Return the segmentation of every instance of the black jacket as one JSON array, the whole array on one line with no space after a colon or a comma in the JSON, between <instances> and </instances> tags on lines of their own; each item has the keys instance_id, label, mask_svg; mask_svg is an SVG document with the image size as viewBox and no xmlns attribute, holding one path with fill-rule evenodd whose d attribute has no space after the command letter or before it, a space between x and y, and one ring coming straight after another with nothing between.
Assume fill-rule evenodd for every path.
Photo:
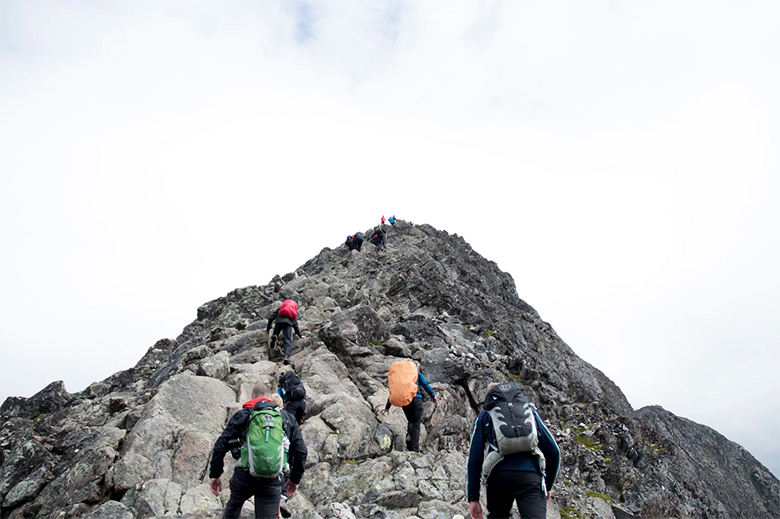
<instances>
[{"instance_id":1,"label":"black jacket","mask_svg":"<svg viewBox=\"0 0 780 519\"><path fill-rule=\"evenodd\" d=\"M272 401L260 400L252 409L244 408L234 414L220 436L215 443L210 464L209 478L219 478L223 472L224 456L229 450L228 444L229 440L238 438L243 446L246 440L246 431L251 411L269 407L277 407ZM288 461L290 465L290 479L294 484L299 484L303 475L308 451L295 418L286 411L281 410L284 431L290 442Z\"/></svg>"},{"instance_id":2,"label":"black jacket","mask_svg":"<svg viewBox=\"0 0 780 519\"><path fill-rule=\"evenodd\" d=\"M302 337L298 324L297 319L292 319L285 316L279 316L279 310L276 310L269 316L267 326L267 332L269 332L273 325L273 321L276 320L278 324L287 324L292 326L295 332L299 338Z\"/></svg>"}]
</instances>

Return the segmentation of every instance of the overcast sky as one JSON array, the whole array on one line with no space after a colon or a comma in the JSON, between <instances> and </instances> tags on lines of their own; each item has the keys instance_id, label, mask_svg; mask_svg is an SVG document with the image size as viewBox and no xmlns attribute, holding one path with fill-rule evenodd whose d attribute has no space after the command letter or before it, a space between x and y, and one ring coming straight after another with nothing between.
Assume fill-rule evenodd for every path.
<instances>
[{"instance_id":1,"label":"overcast sky","mask_svg":"<svg viewBox=\"0 0 780 519\"><path fill-rule=\"evenodd\" d=\"M778 379L780 264L780 3L775 1L405 2L35 2L0 0L0 400L12 395L30 396L52 381L62 379L71 393L134 364L157 339L174 337L195 318L197 306L239 287L265 283L390 214L462 235L478 252L512 274L519 292L581 357L595 365L619 385L635 408L653 403L713 428L742 445L780 476L780 386Z\"/></svg>"}]
</instances>

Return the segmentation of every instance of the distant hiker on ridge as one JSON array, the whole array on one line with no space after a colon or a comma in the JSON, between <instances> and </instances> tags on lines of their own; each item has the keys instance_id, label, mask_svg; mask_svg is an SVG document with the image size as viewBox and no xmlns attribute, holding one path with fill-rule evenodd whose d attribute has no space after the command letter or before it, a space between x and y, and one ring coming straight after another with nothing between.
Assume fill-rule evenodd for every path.
<instances>
[{"instance_id":1,"label":"distant hiker on ridge","mask_svg":"<svg viewBox=\"0 0 780 519\"><path fill-rule=\"evenodd\" d=\"M381 218L380 226L384 226L386 220L384 214Z\"/></svg>"},{"instance_id":2,"label":"distant hiker on ridge","mask_svg":"<svg viewBox=\"0 0 780 519\"><path fill-rule=\"evenodd\" d=\"M284 358L286 363L292 352L293 329L300 339L304 338L301 334L297 320L297 303L290 299L286 299L282 304L281 308L273 312L269 317L266 332L270 331L274 321L276 321L271 338L270 347L274 348L277 338L280 332L282 333L284 342Z\"/></svg>"},{"instance_id":3,"label":"distant hiker on ridge","mask_svg":"<svg viewBox=\"0 0 780 519\"><path fill-rule=\"evenodd\" d=\"M288 371L281 374L279 378L279 387L277 392L284 402L284 409L289 413L294 416L299 425L302 424L306 406L305 396L306 392L304 385L294 371Z\"/></svg>"},{"instance_id":4,"label":"distant hiker on ridge","mask_svg":"<svg viewBox=\"0 0 780 519\"><path fill-rule=\"evenodd\" d=\"M384 408L380 412L387 415L392 405L402 407L408 423L407 428L407 438L406 445L408 451L420 452L419 444L420 430L424 410L423 389L430 395L433 403L437 402L434 392L426 379L418 370L416 364L412 361L399 361L392 364L388 371L388 387L390 395Z\"/></svg>"},{"instance_id":5,"label":"distant hiker on ridge","mask_svg":"<svg viewBox=\"0 0 780 519\"><path fill-rule=\"evenodd\" d=\"M390 217L389 216L388 221L393 227L396 222L396 219L394 215Z\"/></svg>"},{"instance_id":6,"label":"distant hiker on ridge","mask_svg":"<svg viewBox=\"0 0 780 519\"><path fill-rule=\"evenodd\" d=\"M466 489L471 519L482 519L482 509L479 500L481 479L485 477L488 518L508 518L515 500L521 517L545 519L546 515L546 501L550 499L552 486L555 482L560 464L560 451L553 437L538 414L533 404L529 402L515 383L506 383L489 385L483 408L475 419L468 458Z\"/></svg>"},{"instance_id":7,"label":"distant hiker on ridge","mask_svg":"<svg viewBox=\"0 0 780 519\"><path fill-rule=\"evenodd\" d=\"M349 237L348 236L347 245L350 251L354 250L361 251L364 239L362 233L356 232L355 234Z\"/></svg>"},{"instance_id":8,"label":"distant hiker on ridge","mask_svg":"<svg viewBox=\"0 0 780 519\"><path fill-rule=\"evenodd\" d=\"M221 476L223 472L224 457L230 448L230 443L240 443L240 457L230 482L230 498L225 508L223 519L239 518L245 501L254 495L255 517L262 519L276 519L279 513L282 492L289 497L294 495L304 473L308 451L298 426L293 417L271 401L271 389L261 382L254 387L251 400L244 403L241 410L235 413L215 443L210 464L209 485L212 493L217 496L222 490ZM283 469L288 460L291 468L289 481L283 484Z\"/></svg>"},{"instance_id":9,"label":"distant hiker on ridge","mask_svg":"<svg viewBox=\"0 0 780 519\"><path fill-rule=\"evenodd\" d=\"M369 241L376 246L376 250L381 251L386 249L386 233L381 227L377 227L374 229L374 233L372 237Z\"/></svg>"}]
</instances>

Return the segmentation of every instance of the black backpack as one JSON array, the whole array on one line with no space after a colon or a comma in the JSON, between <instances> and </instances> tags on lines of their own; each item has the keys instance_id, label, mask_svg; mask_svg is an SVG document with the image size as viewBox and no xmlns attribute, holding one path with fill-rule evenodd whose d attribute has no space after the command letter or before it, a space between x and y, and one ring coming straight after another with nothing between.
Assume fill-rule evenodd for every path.
<instances>
[{"instance_id":1,"label":"black backpack","mask_svg":"<svg viewBox=\"0 0 780 519\"><path fill-rule=\"evenodd\" d=\"M280 383L284 390L285 396L285 400L288 401L301 400L305 398L306 392L305 388L300 379L293 371L284 372L280 377Z\"/></svg>"}]
</instances>

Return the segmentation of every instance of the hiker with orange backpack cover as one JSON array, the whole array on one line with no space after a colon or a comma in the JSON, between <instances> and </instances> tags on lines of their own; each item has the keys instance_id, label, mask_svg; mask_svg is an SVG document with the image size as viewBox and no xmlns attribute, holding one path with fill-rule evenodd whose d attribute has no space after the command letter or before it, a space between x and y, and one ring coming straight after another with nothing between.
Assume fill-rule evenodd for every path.
<instances>
[{"instance_id":1,"label":"hiker with orange backpack cover","mask_svg":"<svg viewBox=\"0 0 780 519\"><path fill-rule=\"evenodd\" d=\"M304 339L300 331L297 320L297 303L291 299L283 300L282 306L268 317L267 332L271 330L272 324L276 321L271 338L270 347L273 349L278 336L281 331L284 342L284 353L285 363L291 355L292 351L293 330L300 339Z\"/></svg>"},{"instance_id":2,"label":"hiker with orange backpack cover","mask_svg":"<svg viewBox=\"0 0 780 519\"><path fill-rule=\"evenodd\" d=\"M423 389L429 394L433 403L437 402L434 392L425 377L419 372L415 363L411 361L399 361L392 364L388 372L388 386L390 394L385 407L380 412L387 415L392 405L401 406L408 421L407 429L408 439L406 443L407 450L416 452L420 452L419 443L421 422L424 414Z\"/></svg>"}]
</instances>

